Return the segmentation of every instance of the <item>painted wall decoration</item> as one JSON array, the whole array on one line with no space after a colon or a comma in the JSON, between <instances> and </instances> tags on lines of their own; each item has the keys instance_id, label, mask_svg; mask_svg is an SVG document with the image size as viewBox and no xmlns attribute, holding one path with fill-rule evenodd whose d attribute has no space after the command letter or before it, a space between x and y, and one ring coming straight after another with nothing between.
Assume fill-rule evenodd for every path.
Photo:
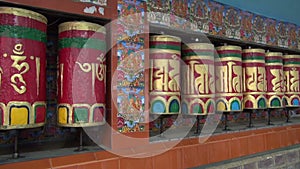
<instances>
[{"instance_id":1,"label":"painted wall decoration","mask_svg":"<svg viewBox=\"0 0 300 169\"><path fill-rule=\"evenodd\" d=\"M201 0L195 1L191 0L189 4L189 12L190 18L189 16L189 21L191 25L191 30L195 31L199 31L204 33L208 33L209 31L209 27L208 23L209 17L209 12L207 4L205 1L206 0Z\"/></svg>"},{"instance_id":2,"label":"painted wall decoration","mask_svg":"<svg viewBox=\"0 0 300 169\"><path fill-rule=\"evenodd\" d=\"M153 24L168 26L181 30L191 30L196 32L209 33L209 34L233 39L281 47L295 49L300 49L299 41L300 39L300 29L297 25L269 18L233 7L211 0L148 0L147 3L148 17L148 21Z\"/></svg>"},{"instance_id":3,"label":"painted wall decoration","mask_svg":"<svg viewBox=\"0 0 300 169\"><path fill-rule=\"evenodd\" d=\"M118 29L117 32L117 51L118 61L117 74L118 78L117 83L117 88L118 92L117 101L118 112L117 117L118 118L117 125L118 131L123 133L144 131L145 126L144 126L146 115L144 110L145 108L145 102L144 89L145 85L144 76L144 66L145 54L143 50L145 45L145 38L142 34L145 28L144 2L139 0L133 1L128 0L118 1L118 12L119 18L117 24Z\"/></svg>"}]
</instances>

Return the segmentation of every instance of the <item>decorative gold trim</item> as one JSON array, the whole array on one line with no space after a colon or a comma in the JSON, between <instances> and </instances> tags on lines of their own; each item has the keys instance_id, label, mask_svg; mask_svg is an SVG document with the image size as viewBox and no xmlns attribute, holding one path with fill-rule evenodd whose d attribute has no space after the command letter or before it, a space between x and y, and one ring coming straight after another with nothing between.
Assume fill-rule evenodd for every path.
<instances>
[{"instance_id":1,"label":"decorative gold trim","mask_svg":"<svg viewBox=\"0 0 300 169\"><path fill-rule=\"evenodd\" d=\"M169 42L167 41L176 42L181 42L181 38L176 36L166 35L153 35L155 36L150 36L150 41L156 42L154 41L163 42Z\"/></svg>"},{"instance_id":2,"label":"decorative gold trim","mask_svg":"<svg viewBox=\"0 0 300 169\"><path fill-rule=\"evenodd\" d=\"M239 46L229 45L227 46L222 46L216 47L216 50L219 51L223 51L226 50L224 51L229 50L240 50L241 52L242 48Z\"/></svg>"},{"instance_id":3,"label":"decorative gold trim","mask_svg":"<svg viewBox=\"0 0 300 169\"><path fill-rule=\"evenodd\" d=\"M265 53L265 50L264 49L256 48L254 49L243 49L242 52L246 54L249 53Z\"/></svg>"},{"instance_id":4,"label":"decorative gold trim","mask_svg":"<svg viewBox=\"0 0 300 169\"><path fill-rule=\"evenodd\" d=\"M151 48L150 50L150 54L155 54L156 53L163 54L167 53L168 54L175 54L180 55L177 57L180 57L181 53L181 51L174 50L164 49L159 49Z\"/></svg>"},{"instance_id":5,"label":"decorative gold trim","mask_svg":"<svg viewBox=\"0 0 300 169\"><path fill-rule=\"evenodd\" d=\"M266 97L262 95L258 96L255 100L255 97L252 95L244 95L243 101L243 105L244 109L266 109L267 107L267 103L268 105ZM258 100L260 99L262 98L264 99L266 103L266 107L262 108L259 108L258 105ZM252 102L253 104L253 108L245 108L245 104L247 100L248 102L248 100Z\"/></svg>"},{"instance_id":6,"label":"decorative gold trim","mask_svg":"<svg viewBox=\"0 0 300 169\"><path fill-rule=\"evenodd\" d=\"M2 118L3 122L3 126L6 126L10 124L8 124L9 120L9 117L7 113L7 108L5 104L4 103L0 103L0 107L2 107L3 113L2 111L3 115L3 120ZM1 128L1 123L0 126Z\"/></svg>"},{"instance_id":7,"label":"decorative gold trim","mask_svg":"<svg viewBox=\"0 0 300 169\"><path fill-rule=\"evenodd\" d=\"M44 16L36 12L24 9L19 8L7 7L0 7L0 13L5 14L12 14L18 16L25 17L42 22L42 23L47 24L47 18Z\"/></svg>"},{"instance_id":8,"label":"decorative gold trim","mask_svg":"<svg viewBox=\"0 0 300 169\"><path fill-rule=\"evenodd\" d=\"M40 80L40 58L38 57L37 56L35 62L36 60L36 76L37 90L36 88L37 92L37 95L39 95Z\"/></svg>"},{"instance_id":9,"label":"decorative gold trim","mask_svg":"<svg viewBox=\"0 0 300 169\"><path fill-rule=\"evenodd\" d=\"M265 64L265 60L242 60L242 63L255 63L253 64L257 63L261 63ZM260 65L260 67L261 67L261 66Z\"/></svg>"},{"instance_id":10,"label":"decorative gold trim","mask_svg":"<svg viewBox=\"0 0 300 169\"><path fill-rule=\"evenodd\" d=\"M262 95L266 94L266 92L243 92L243 95Z\"/></svg>"},{"instance_id":11,"label":"decorative gold trim","mask_svg":"<svg viewBox=\"0 0 300 169\"><path fill-rule=\"evenodd\" d=\"M216 93L215 96L218 97L225 97L230 96L228 97L232 96L239 97L243 97L243 93L227 93L223 92L225 93Z\"/></svg>"},{"instance_id":12,"label":"decorative gold trim","mask_svg":"<svg viewBox=\"0 0 300 169\"><path fill-rule=\"evenodd\" d=\"M58 124L60 123L56 124L61 127L92 127L102 125L106 123L100 122L98 123L79 123L65 124Z\"/></svg>"},{"instance_id":13,"label":"decorative gold trim","mask_svg":"<svg viewBox=\"0 0 300 169\"><path fill-rule=\"evenodd\" d=\"M153 96L160 95L168 95L166 96L175 95L180 95L180 92L158 92L150 91L150 95L155 95Z\"/></svg>"},{"instance_id":14,"label":"decorative gold trim","mask_svg":"<svg viewBox=\"0 0 300 169\"><path fill-rule=\"evenodd\" d=\"M32 105L32 110L31 114L30 112L31 116L30 118L32 123L30 124L35 124L35 108L38 106L43 105L45 107L45 112L46 110L47 106L46 107L46 102L42 102L36 101L38 102L34 102ZM46 118L45 119L44 123L45 121L46 123ZM46 112L45 113L45 117L46 116Z\"/></svg>"},{"instance_id":15,"label":"decorative gold trim","mask_svg":"<svg viewBox=\"0 0 300 169\"><path fill-rule=\"evenodd\" d=\"M205 104L202 100L198 99L195 99L189 103L188 106L188 114L191 115L204 115L209 114L207 112L205 113L203 112L202 114L196 113L190 113L191 109L192 109L192 105L195 103L198 103L202 105L203 109L204 112L205 110Z\"/></svg>"},{"instance_id":16,"label":"decorative gold trim","mask_svg":"<svg viewBox=\"0 0 300 169\"><path fill-rule=\"evenodd\" d=\"M9 122L9 117L11 112L9 111L12 106L27 106L29 113L28 111L29 115L28 113L29 119L29 121L27 125L29 124L32 125L34 124L34 116L31 104L29 102L21 101L10 101L9 103L8 101L7 107L8 121L8 125L10 125ZM13 124L12 126L14 126Z\"/></svg>"},{"instance_id":17,"label":"decorative gold trim","mask_svg":"<svg viewBox=\"0 0 300 169\"><path fill-rule=\"evenodd\" d=\"M283 66L283 63L265 63L266 66Z\"/></svg>"},{"instance_id":18,"label":"decorative gold trim","mask_svg":"<svg viewBox=\"0 0 300 169\"><path fill-rule=\"evenodd\" d=\"M227 61L231 61L242 62L242 58L240 57L241 58L233 57L225 57L221 58L217 57L217 59L215 56L215 63Z\"/></svg>"},{"instance_id":19,"label":"decorative gold trim","mask_svg":"<svg viewBox=\"0 0 300 169\"><path fill-rule=\"evenodd\" d=\"M217 98L215 102L215 108L216 112L241 112L243 109L243 107L242 100L237 97L234 97L232 98L228 100L227 100L223 98ZM225 103L227 107L227 109L230 109L230 104L233 100L234 102L234 100L239 102L240 106L240 110L231 110L221 111L221 110L219 111L217 105L218 102L221 101L225 102Z\"/></svg>"},{"instance_id":20,"label":"decorative gold trim","mask_svg":"<svg viewBox=\"0 0 300 169\"><path fill-rule=\"evenodd\" d=\"M283 54L284 53L278 52L267 52L266 55L266 57L279 56L281 56L282 58Z\"/></svg>"},{"instance_id":21,"label":"decorative gold trim","mask_svg":"<svg viewBox=\"0 0 300 169\"><path fill-rule=\"evenodd\" d=\"M85 107L88 109L88 113L90 114L88 114L90 117L91 113L90 115L91 109L90 111L91 106L89 104L85 104L85 103L82 104L78 103L80 104L75 104L71 105L72 111L71 117L72 116L73 118L73 114L75 117L73 110L74 108ZM79 121L80 124L84 124L86 122L81 122ZM73 124L77 124L79 122L75 123L71 123ZM91 121L88 121L89 124ZM88 120L90 120L89 118Z\"/></svg>"},{"instance_id":22,"label":"decorative gold trim","mask_svg":"<svg viewBox=\"0 0 300 169\"><path fill-rule=\"evenodd\" d=\"M266 95L271 95L284 96L285 93L283 92L266 92Z\"/></svg>"},{"instance_id":23,"label":"decorative gold trim","mask_svg":"<svg viewBox=\"0 0 300 169\"><path fill-rule=\"evenodd\" d=\"M283 67L293 67L291 68L296 67L300 67L300 64L283 64Z\"/></svg>"},{"instance_id":24,"label":"decorative gold trim","mask_svg":"<svg viewBox=\"0 0 300 169\"><path fill-rule=\"evenodd\" d=\"M279 97L275 95L271 96L268 100L267 98L267 108L283 108L284 107L282 101L283 100ZM276 98L280 101L281 105L282 106L271 106L271 99L272 101L275 97Z\"/></svg>"},{"instance_id":25,"label":"decorative gold trim","mask_svg":"<svg viewBox=\"0 0 300 169\"><path fill-rule=\"evenodd\" d=\"M73 120L72 113L73 115L73 110L71 105L66 103L61 103L63 104L58 104L57 108L57 112L59 112L59 108L62 107L66 107L70 110L67 112L68 119L67 120L67 124L72 122ZM57 118L57 124L63 126L63 124L60 124L59 121L59 115Z\"/></svg>"},{"instance_id":26,"label":"decorative gold trim","mask_svg":"<svg viewBox=\"0 0 300 169\"><path fill-rule=\"evenodd\" d=\"M300 55L283 55L283 58L286 59L292 59L293 58L300 59Z\"/></svg>"},{"instance_id":27,"label":"decorative gold trim","mask_svg":"<svg viewBox=\"0 0 300 169\"><path fill-rule=\"evenodd\" d=\"M74 30L91 31L99 32L105 34L106 34L106 29L105 27L98 24L82 21L78 21L80 22L65 22L60 24L59 27L59 33L70 30Z\"/></svg>"},{"instance_id":28,"label":"decorative gold trim","mask_svg":"<svg viewBox=\"0 0 300 169\"><path fill-rule=\"evenodd\" d=\"M13 125L1 126L0 124L0 130L4 130L19 129L24 129L35 128L44 126L45 123L35 123L35 124L19 125Z\"/></svg>"},{"instance_id":29,"label":"decorative gold trim","mask_svg":"<svg viewBox=\"0 0 300 169\"><path fill-rule=\"evenodd\" d=\"M214 56L200 55L197 55L193 56L183 56L182 59L185 60L209 60L214 61Z\"/></svg>"},{"instance_id":30,"label":"decorative gold trim","mask_svg":"<svg viewBox=\"0 0 300 169\"><path fill-rule=\"evenodd\" d=\"M62 62L60 65L60 94L62 98L63 96L63 89L64 85L63 87L64 82L63 84L64 76L63 75L64 71L63 73L64 69L64 65Z\"/></svg>"},{"instance_id":31,"label":"decorative gold trim","mask_svg":"<svg viewBox=\"0 0 300 169\"><path fill-rule=\"evenodd\" d=\"M199 50L197 49L203 50L201 49L210 50L214 50L214 45L209 43L190 43L183 45L182 49L185 50Z\"/></svg>"},{"instance_id":32,"label":"decorative gold trim","mask_svg":"<svg viewBox=\"0 0 300 169\"><path fill-rule=\"evenodd\" d=\"M184 94L180 96L183 96L181 97L185 99L194 98L214 98L215 96L215 94L206 94L192 95Z\"/></svg>"}]
</instances>

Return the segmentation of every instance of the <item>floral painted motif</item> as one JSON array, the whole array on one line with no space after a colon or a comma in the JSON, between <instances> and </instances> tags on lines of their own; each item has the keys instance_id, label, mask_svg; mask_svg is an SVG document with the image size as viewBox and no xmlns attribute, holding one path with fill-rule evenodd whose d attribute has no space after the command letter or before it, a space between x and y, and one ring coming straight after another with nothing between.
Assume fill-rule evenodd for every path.
<instances>
[{"instance_id":1,"label":"floral painted motif","mask_svg":"<svg viewBox=\"0 0 300 169\"><path fill-rule=\"evenodd\" d=\"M269 46L270 45L274 46L278 44L276 32L276 20L270 19L266 19L266 42Z\"/></svg>"}]
</instances>

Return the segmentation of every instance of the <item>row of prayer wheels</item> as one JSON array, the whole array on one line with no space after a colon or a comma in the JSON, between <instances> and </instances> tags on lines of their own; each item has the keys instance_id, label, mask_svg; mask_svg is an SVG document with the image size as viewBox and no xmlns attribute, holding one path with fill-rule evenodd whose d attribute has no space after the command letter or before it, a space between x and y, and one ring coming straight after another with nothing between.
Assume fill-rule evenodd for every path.
<instances>
[{"instance_id":1,"label":"row of prayer wheels","mask_svg":"<svg viewBox=\"0 0 300 169\"><path fill-rule=\"evenodd\" d=\"M39 127L44 125L46 120L46 52L47 30L47 17L33 11L18 8L4 7L0 7L0 44L1 48L0 61L0 130L18 129ZM58 107L57 109L58 125L68 127L80 127L101 125L105 123L105 105L106 63L105 59L106 43L106 31L104 27L97 24L86 22L66 22L59 25L59 66L58 89Z\"/></svg>"},{"instance_id":2,"label":"row of prayer wheels","mask_svg":"<svg viewBox=\"0 0 300 169\"><path fill-rule=\"evenodd\" d=\"M287 107L300 107L299 101L300 91L299 85L300 61L300 55L284 55L279 52L266 52L262 49L243 49L238 46L225 46L217 47L215 52L214 45L206 43L191 43L182 45L180 38L167 35L155 35L150 38L150 105L152 114L174 114L203 115L215 112L240 112L244 110L275 109L279 109Z\"/></svg>"}]
</instances>

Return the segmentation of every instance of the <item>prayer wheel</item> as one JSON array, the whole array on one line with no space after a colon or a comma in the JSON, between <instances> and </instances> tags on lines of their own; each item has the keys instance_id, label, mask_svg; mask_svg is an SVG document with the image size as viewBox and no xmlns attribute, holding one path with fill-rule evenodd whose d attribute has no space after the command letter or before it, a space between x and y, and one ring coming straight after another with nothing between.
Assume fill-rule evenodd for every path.
<instances>
[{"instance_id":1,"label":"prayer wheel","mask_svg":"<svg viewBox=\"0 0 300 169\"><path fill-rule=\"evenodd\" d=\"M47 29L47 19L41 14L28 10L18 8L6 7L0 7L0 44L1 48L0 61L0 130L19 129L39 127L45 125L46 113L46 51Z\"/></svg>"},{"instance_id":2,"label":"prayer wheel","mask_svg":"<svg viewBox=\"0 0 300 169\"><path fill-rule=\"evenodd\" d=\"M283 64L283 58L282 53L278 52L267 52L266 55L265 60L266 78L267 92L266 90L267 107L270 108L283 108L284 106L283 102L284 92L284 85Z\"/></svg>"},{"instance_id":3,"label":"prayer wheel","mask_svg":"<svg viewBox=\"0 0 300 169\"><path fill-rule=\"evenodd\" d=\"M214 45L206 43L189 43L184 46L182 50L182 56L184 63L181 68L183 73L182 74L182 104L181 108L183 114L196 115L205 115L209 113L213 113L215 108L215 88L214 61Z\"/></svg>"},{"instance_id":4,"label":"prayer wheel","mask_svg":"<svg viewBox=\"0 0 300 169\"><path fill-rule=\"evenodd\" d=\"M106 59L105 55L106 49L106 44L105 40L106 30L103 26L97 24L86 22L66 22L59 25L59 67L58 90L58 125L65 127L85 127L101 125L105 123L105 110L106 76Z\"/></svg>"},{"instance_id":5,"label":"prayer wheel","mask_svg":"<svg viewBox=\"0 0 300 169\"><path fill-rule=\"evenodd\" d=\"M283 62L284 82L284 87L285 85L284 93L285 91L284 101L286 105L286 107L300 107L300 97L299 99L300 92L300 84L299 80L300 68L300 55L284 55L283 58Z\"/></svg>"},{"instance_id":6,"label":"prayer wheel","mask_svg":"<svg viewBox=\"0 0 300 169\"><path fill-rule=\"evenodd\" d=\"M181 46L181 39L177 37L168 35L156 35L150 37L150 112L153 114L179 114L181 110L180 109L180 68Z\"/></svg>"},{"instance_id":7,"label":"prayer wheel","mask_svg":"<svg viewBox=\"0 0 300 169\"><path fill-rule=\"evenodd\" d=\"M242 111L242 102L243 98L242 87L242 64L241 47L237 46L220 46L222 47L217 47L217 51L218 55L215 55L215 75L216 79L215 83L216 87L216 112L238 112Z\"/></svg>"},{"instance_id":8,"label":"prayer wheel","mask_svg":"<svg viewBox=\"0 0 300 169\"><path fill-rule=\"evenodd\" d=\"M266 101L266 92L267 86L266 79L265 58L265 51L262 49L245 49L242 54L243 70L243 74L244 88L243 92L244 96L243 100L243 105L244 109L265 109L267 108Z\"/></svg>"}]
</instances>

